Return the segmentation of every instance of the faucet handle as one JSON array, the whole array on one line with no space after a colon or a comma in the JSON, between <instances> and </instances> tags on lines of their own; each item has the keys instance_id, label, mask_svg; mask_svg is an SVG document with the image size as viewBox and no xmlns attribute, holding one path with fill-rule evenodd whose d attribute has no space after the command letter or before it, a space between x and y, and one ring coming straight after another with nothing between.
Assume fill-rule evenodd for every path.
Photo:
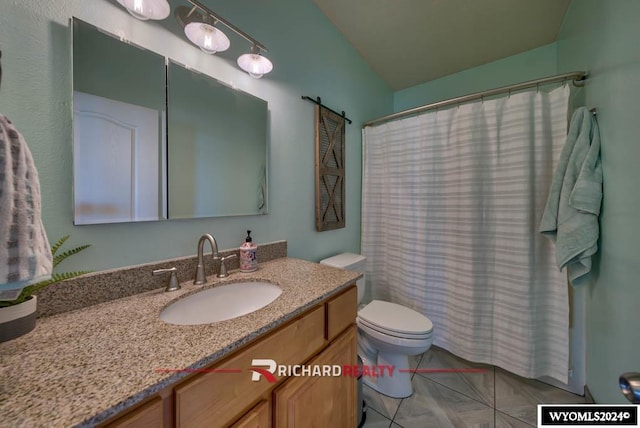
<instances>
[{"instance_id":1,"label":"faucet handle","mask_svg":"<svg viewBox=\"0 0 640 428\"><path fill-rule=\"evenodd\" d=\"M237 258L236 254L233 254L220 258L220 270L218 275L216 276L219 278L224 278L228 276L227 270L226 268L225 261L228 259Z\"/></svg>"},{"instance_id":2,"label":"faucet handle","mask_svg":"<svg viewBox=\"0 0 640 428\"><path fill-rule=\"evenodd\" d=\"M155 276L160 275L167 273L170 273L169 281L166 288L165 287L165 292L175 291L181 288L178 281L177 274L177 270L176 266L171 268L153 270L151 274Z\"/></svg>"}]
</instances>

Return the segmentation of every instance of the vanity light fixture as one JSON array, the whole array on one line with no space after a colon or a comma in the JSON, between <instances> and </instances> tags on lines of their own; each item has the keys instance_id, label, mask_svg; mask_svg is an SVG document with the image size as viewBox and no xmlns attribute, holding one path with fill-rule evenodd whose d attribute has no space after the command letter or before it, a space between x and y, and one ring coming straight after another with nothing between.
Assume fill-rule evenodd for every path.
<instances>
[{"instance_id":1,"label":"vanity light fixture","mask_svg":"<svg viewBox=\"0 0 640 428\"><path fill-rule=\"evenodd\" d=\"M266 47L243 31L209 9L197 0L186 0L192 7L178 6L174 13L176 19L183 29L187 38L204 52L210 54L227 50L230 46L229 38L215 25L221 24L247 41L251 44L251 53L241 55L237 60L238 66L251 76L257 79L272 71L273 67L272 62L260 53L268 51ZM117 2L126 8L130 14L141 20L152 19L165 19L170 13L170 6L167 0L117 0Z\"/></svg>"},{"instance_id":2,"label":"vanity light fixture","mask_svg":"<svg viewBox=\"0 0 640 428\"><path fill-rule=\"evenodd\" d=\"M221 24L247 41L252 44L251 54L243 54L237 59L238 66L255 78L259 78L268 73L273 69L273 64L265 57L260 53L268 51L266 47L243 31L212 11L196 0L185 0L194 7L192 8L182 6L178 7L175 12L176 18L180 25L184 27L185 33L190 40L204 51L208 53L213 53L227 49L230 43L227 37L219 29L214 27L214 24ZM211 30L208 34L212 48L206 47L206 36L194 36L201 33ZM216 48L216 43L219 43L224 49ZM190 26L194 26L194 30L187 30ZM190 36L188 31L193 31L194 35Z\"/></svg>"},{"instance_id":3,"label":"vanity light fixture","mask_svg":"<svg viewBox=\"0 0 640 428\"><path fill-rule=\"evenodd\" d=\"M129 13L136 18L142 20L146 20L150 19L155 20L161 20L166 18L169 16L171 8L167 0L116 0L119 4L126 8Z\"/></svg>"},{"instance_id":4,"label":"vanity light fixture","mask_svg":"<svg viewBox=\"0 0 640 428\"><path fill-rule=\"evenodd\" d=\"M268 73L273 69L273 65L270 60L260 54L260 48L254 44L251 49L251 54L244 54L239 57L237 61L238 65L252 77L258 79L262 77L263 75Z\"/></svg>"},{"instance_id":5,"label":"vanity light fixture","mask_svg":"<svg viewBox=\"0 0 640 428\"><path fill-rule=\"evenodd\" d=\"M227 50L230 46L230 42L227 36L220 30L215 27L216 21L208 15L205 15L198 12L195 6L190 9L184 6L178 6L174 12L176 19L184 29L185 34L189 40L207 54L213 54Z\"/></svg>"}]
</instances>

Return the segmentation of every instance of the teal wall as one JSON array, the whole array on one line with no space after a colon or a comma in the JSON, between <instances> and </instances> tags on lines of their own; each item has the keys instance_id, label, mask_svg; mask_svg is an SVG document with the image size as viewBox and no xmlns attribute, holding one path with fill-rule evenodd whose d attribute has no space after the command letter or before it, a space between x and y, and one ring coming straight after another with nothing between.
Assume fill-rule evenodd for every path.
<instances>
[{"instance_id":1,"label":"teal wall","mask_svg":"<svg viewBox=\"0 0 640 428\"><path fill-rule=\"evenodd\" d=\"M394 111L396 112L431 103L494 88L549 76L556 74L556 47L555 43L535 49L450 75L403 90L394 93Z\"/></svg>"},{"instance_id":2,"label":"teal wall","mask_svg":"<svg viewBox=\"0 0 640 428\"><path fill-rule=\"evenodd\" d=\"M249 49L249 44L230 34L234 54L210 56L155 22L143 22L134 19L114 1L59 0L51 1L0 2L0 45L4 73L0 95L0 112L11 118L29 143L39 172L42 192L43 220L50 240L71 233L71 244L91 243L90 249L65 262L64 269L80 268L99 270L194 254L199 235L209 232L216 236L222 248L237 247L244 241L245 229L252 229L257 243L287 239L291 256L315 260L343 251L360 251L361 123L370 118L392 113L392 91L367 65L310 0L281 0L277 2L220 0L204 2L214 10L264 43L274 64L274 72L257 81L236 67L236 55ZM109 32L133 41L141 46L182 63L269 102L270 166L269 215L127 224L79 226L72 225L72 115L71 38L69 20L73 15ZM346 127L346 228L317 234L314 225L314 105L300 99L302 95L321 96L324 102L338 110L344 110L354 123Z\"/></svg>"},{"instance_id":3,"label":"teal wall","mask_svg":"<svg viewBox=\"0 0 640 428\"><path fill-rule=\"evenodd\" d=\"M620 374L627 371L640 371L640 335L638 327L640 296L640 226L638 222L640 209L640 170L637 163L640 158L640 123L637 104L640 99L640 24L640 3L636 0L573 0L568 10L557 43L557 64L559 73L580 68L591 72L584 94L587 107L597 107L602 144L601 149L604 180L604 194L601 217L601 231L600 250L595 264L596 274L589 285L587 309L587 378L589 388L597 402L614 403L626 403L619 390L617 379Z\"/></svg>"}]
</instances>

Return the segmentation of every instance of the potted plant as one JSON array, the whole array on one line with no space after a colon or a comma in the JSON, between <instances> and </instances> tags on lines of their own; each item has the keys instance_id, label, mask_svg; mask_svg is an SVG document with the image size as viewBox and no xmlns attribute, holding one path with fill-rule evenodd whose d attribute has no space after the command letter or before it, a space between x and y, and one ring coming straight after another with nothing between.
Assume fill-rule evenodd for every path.
<instances>
[{"instance_id":1,"label":"potted plant","mask_svg":"<svg viewBox=\"0 0 640 428\"><path fill-rule=\"evenodd\" d=\"M4 342L28 333L35 328L36 320L37 298L35 294L40 290L52 284L82 275L91 271L73 271L75 272L53 273L50 279L33 284L24 288L18 298L11 301L0 301L0 342ZM51 248L53 259L53 270L63 261L69 257L89 247L90 244L82 245L63 252L60 254L55 254L70 236L66 235L58 240Z\"/></svg>"}]
</instances>

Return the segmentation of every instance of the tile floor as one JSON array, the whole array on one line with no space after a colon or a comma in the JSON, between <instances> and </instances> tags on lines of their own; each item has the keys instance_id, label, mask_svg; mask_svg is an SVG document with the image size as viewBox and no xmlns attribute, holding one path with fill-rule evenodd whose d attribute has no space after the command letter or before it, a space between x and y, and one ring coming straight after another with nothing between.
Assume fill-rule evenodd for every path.
<instances>
[{"instance_id":1,"label":"tile floor","mask_svg":"<svg viewBox=\"0 0 640 428\"><path fill-rule=\"evenodd\" d=\"M367 416L364 428L416 428L530 428L537 425L537 403L572 403L586 403L585 398L534 380L524 379L496 367L465 361L442 349L432 346L425 354L414 357L411 362L413 366L421 369L462 368L481 368L487 370L481 373L415 373L412 378L414 394L406 399L394 399L380 394L365 385L363 387L364 396L367 406Z\"/></svg>"}]
</instances>

